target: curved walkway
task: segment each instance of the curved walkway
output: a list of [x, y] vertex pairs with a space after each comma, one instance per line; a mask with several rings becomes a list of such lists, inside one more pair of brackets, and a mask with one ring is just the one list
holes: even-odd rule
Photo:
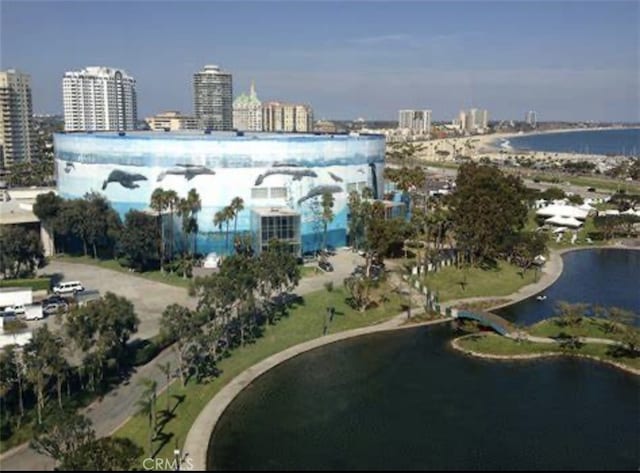
[[[324, 336], [289, 348], [266, 359], [247, 369], [235, 378], [214, 396], [200, 413], [188, 433], [183, 450], [183, 460], [190, 457], [193, 470], [207, 470], [207, 456], [210, 438], [219, 419], [233, 399], [246, 387], [259, 377], [274, 367], [296, 356], [319, 347], [351, 338], [373, 333], [392, 330], [414, 328], [414, 327], [449, 322], [449, 318], [408, 325], [404, 325], [407, 316], [404, 312], [383, 323]], [[423, 311], [418, 309], [413, 312], [417, 314]]]
[[[219, 419], [233, 399], [247, 386], [253, 381], [272, 368], [281, 363], [304, 352], [335, 342], [371, 333], [390, 330], [412, 328], [417, 326], [448, 322], [449, 318], [417, 324], [403, 324], [406, 320], [406, 313], [401, 313], [385, 323], [326, 336], [287, 349], [264, 360], [249, 368], [235, 378], [213, 397], [201, 412], [189, 431], [184, 445], [182, 459], [189, 458], [194, 470], [206, 470], [208, 449], [211, 436]], [[602, 248], [617, 248], [640, 249], [639, 247], [617, 245], [619, 246], [593, 246], [552, 250], [538, 282], [523, 287], [515, 293], [499, 299], [508, 299], [508, 302], [497, 305], [487, 310], [494, 310], [518, 302], [542, 291], [553, 284], [562, 275], [563, 265], [562, 254], [572, 251]], [[452, 307], [462, 302], [473, 302], [491, 300], [495, 300], [496, 296], [452, 300], [442, 304], [443, 308]], [[421, 309], [414, 312], [420, 313]]]

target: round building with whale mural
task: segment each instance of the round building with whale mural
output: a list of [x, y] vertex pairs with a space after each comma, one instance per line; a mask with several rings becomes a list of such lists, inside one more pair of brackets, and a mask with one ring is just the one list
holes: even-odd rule
[[[346, 244], [347, 232], [348, 196], [350, 192], [371, 188], [375, 197], [382, 197], [385, 141], [382, 135], [335, 135], [216, 132], [135, 132], [62, 133], [53, 135], [59, 195], [66, 198], [80, 198], [90, 191], [103, 194], [122, 217], [130, 210], [148, 210], [151, 194], [157, 188], [175, 191], [179, 197], [185, 197], [190, 189], [195, 189], [201, 197], [202, 209], [198, 215], [198, 250], [205, 252], [215, 251], [221, 255], [231, 250], [234, 229], [239, 234], [251, 234], [255, 246], [258, 250], [275, 237], [288, 241], [297, 253], [320, 249], [323, 242], [322, 195], [328, 192], [334, 196], [334, 218], [328, 226], [327, 244], [334, 247]], [[228, 238], [227, 228], [214, 225], [214, 214], [230, 203], [235, 196], [244, 199], [244, 209], [230, 225]]]

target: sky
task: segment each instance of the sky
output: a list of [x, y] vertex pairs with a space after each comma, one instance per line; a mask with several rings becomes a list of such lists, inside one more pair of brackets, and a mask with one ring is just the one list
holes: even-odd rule
[[309, 103], [313, 107], [315, 118], [336, 119], [396, 120], [400, 109], [432, 109], [434, 120], [452, 120], [462, 108], [488, 108], [490, 119], [523, 119], [526, 110], [537, 110], [538, 120], [640, 121], [640, 1], [411, 1], [284, 2], [146, 1], [58, 1], [0, 0], [0, 69], [14, 68], [31, 75], [34, 113], [62, 113], [62, 78], [65, 71], [98, 65], [121, 68], [136, 79], [139, 119], [168, 109], [193, 114], [193, 74], [207, 64], [216, 64], [233, 74], [234, 97], [247, 90], [254, 79], [259, 99]]

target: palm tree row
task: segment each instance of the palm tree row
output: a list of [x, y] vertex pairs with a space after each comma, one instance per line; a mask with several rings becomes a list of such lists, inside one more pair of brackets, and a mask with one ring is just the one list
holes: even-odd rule
[[[151, 195], [150, 208], [157, 212], [159, 232], [161, 236], [160, 247], [160, 262], [161, 272], [164, 273], [167, 256], [169, 261], [173, 261], [175, 254], [174, 214], [182, 218], [182, 231], [185, 238], [183, 248], [183, 259], [191, 262], [188, 266], [192, 266], [192, 260], [197, 251], [197, 237], [199, 229], [196, 217], [201, 209], [201, 198], [195, 189], [191, 189], [186, 198], [180, 198], [174, 190], [165, 190], [161, 188], [156, 188]], [[164, 214], [169, 213], [169, 224], [167, 232]], [[183, 265], [183, 277], [187, 275], [188, 269], [187, 265]], [[187, 242], [192, 238], [191, 245]]]
[[240, 197], [234, 197], [229, 205], [215, 213], [213, 221], [214, 225], [222, 232], [222, 226], [225, 225], [225, 253], [229, 255], [229, 229], [230, 223], [233, 219], [234, 225], [234, 241], [237, 234], [237, 222], [239, 213], [244, 210], [244, 200]]

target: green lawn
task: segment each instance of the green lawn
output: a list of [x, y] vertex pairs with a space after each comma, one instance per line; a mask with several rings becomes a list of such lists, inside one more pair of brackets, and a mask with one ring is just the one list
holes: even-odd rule
[[524, 342], [518, 342], [493, 333], [484, 333], [476, 336], [462, 338], [458, 342], [459, 346], [466, 349], [481, 353], [497, 355], [520, 355], [546, 353], [571, 354], [579, 354], [595, 356], [602, 359], [619, 363], [629, 366], [636, 369], [640, 369], [640, 357], [616, 356], [610, 353], [611, 347], [599, 344], [585, 344], [580, 348], [573, 350], [566, 350], [564, 351], [554, 344], [535, 343], [523, 341]]
[[601, 178], [593, 176], [576, 176], [558, 175], [543, 173], [538, 173], [531, 177], [537, 179], [538, 179], [542, 182], [548, 182], [560, 184], [567, 182], [576, 186], [589, 187], [593, 187], [598, 191], [616, 191], [622, 189], [629, 191], [638, 190], [640, 186], [637, 182], [617, 180], [613, 179]]
[[485, 270], [473, 267], [465, 269], [459, 269], [454, 266], [448, 266], [435, 273], [429, 273], [425, 279], [426, 286], [433, 290], [438, 291], [440, 300], [444, 302], [453, 299], [488, 296], [504, 296], [509, 295], [526, 285], [535, 282], [535, 271], [531, 269], [522, 274], [522, 270], [516, 266], [500, 261], [496, 269]]
[[[342, 288], [336, 288], [331, 293], [324, 290], [305, 295], [303, 304], [291, 309], [290, 315], [273, 326], [268, 326], [262, 338], [254, 343], [234, 351], [230, 357], [221, 361], [218, 366], [223, 374], [208, 384], [189, 383], [183, 390], [176, 380], [171, 387], [171, 395], [186, 395], [185, 401], [178, 405], [175, 411], [176, 416], [167, 423], [163, 429], [163, 434], [171, 436], [170, 440], [161, 447], [159, 455], [165, 458], [172, 458], [175, 443], [182, 445], [193, 422], [209, 400], [232, 379], [246, 369], [262, 360], [291, 346], [322, 336], [326, 306], [334, 306], [337, 312], [334, 321], [330, 323], [328, 334], [370, 325], [386, 320], [402, 311], [400, 295], [389, 293], [389, 301], [384, 306], [362, 313], [353, 310], [344, 302], [345, 294]], [[128, 437], [146, 449], [148, 430], [148, 422], [145, 417], [138, 415], [131, 419], [116, 433], [117, 436]], [[165, 408], [167, 392], [158, 397], [158, 405], [160, 409]], [[160, 447], [161, 443], [155, 442], [154, 449]]]
[[302, 266], [300, 269], [300, 274], [302, 278], [308, 277], [312, 277], [322, 273], [322, 269], [321, 271], [317, 266]]
[[14, 279], [0, 280], [0, 287], [31, 287], [34, 291], [39, 290], [50, 290], [51, 278], [46, 276], [44, 277], [33, 278], [27, 279]]
[[560, 318], [552, 318], [539, 322], [528, 328], [528, 332], [532, 335], [546, 337], [556, 337], [563, 333], [571, 336], [601, 338], [606, 338], [616, 340], [621, 340], [622, 336], [622, 326], [613, 332], [607, 331], [607, 321], [592, 317], [583, 317], [580, 322], [574, 325], [566, 326], [560, 325]]
[[54, 260], [71, 263], [79, 263], [92, 265], [140, 277], [154, 281], [185, 288], [189, 288], [191, 281], [190, 279], [183, 279], [181, 275], [165, 273], [164, 276], [159, 270], [153, 271], [149, 271], [141, 273], [137, 272], [130, 272], [128, 268], [122, 267], [117, 260], [112, 259], [108, 260], [95, 259], [88, 256], [73, 256], [65, 255], [55, 257]]

